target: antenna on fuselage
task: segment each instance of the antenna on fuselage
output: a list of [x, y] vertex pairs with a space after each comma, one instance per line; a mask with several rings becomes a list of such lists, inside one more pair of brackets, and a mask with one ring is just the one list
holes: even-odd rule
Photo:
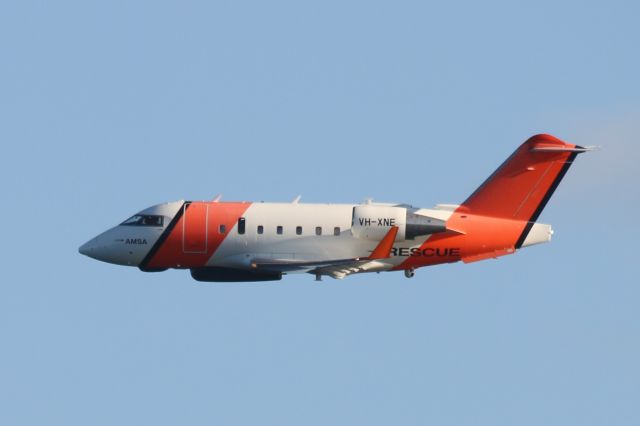
[[299, 200], [300, 202], [301, 196], [302, 195], [298, 195], [293, 201], [292, 199], [292, 204], [298, 204]]
[[216, 202], [216, 203], [220, 201], [222, 197], [222, 194], [217, 194], [213, 200], [212, 201], [212, 202]]

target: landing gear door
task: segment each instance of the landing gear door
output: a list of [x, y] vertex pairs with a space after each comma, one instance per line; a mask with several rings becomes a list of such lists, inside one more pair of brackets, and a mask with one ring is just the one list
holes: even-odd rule
[[208, 203], [196, 202], [192, 203], [186, 203], [183, 207], [183, 235], [182, 244], [184, 253], [202, 254], [207, 253], [208, 247]]

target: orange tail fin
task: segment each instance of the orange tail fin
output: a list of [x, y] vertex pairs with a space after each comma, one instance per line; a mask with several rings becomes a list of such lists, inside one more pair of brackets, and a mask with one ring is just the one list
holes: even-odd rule
[[550, 135], [541, 134], [532, 137], [525, 142], [469, 197], [462, 204], [470, 213], [474, 214], [505, 218], [530, 222], [535, 222], [571, 165], [577, 154], [589, 150], [582, 147], [564, 142]]

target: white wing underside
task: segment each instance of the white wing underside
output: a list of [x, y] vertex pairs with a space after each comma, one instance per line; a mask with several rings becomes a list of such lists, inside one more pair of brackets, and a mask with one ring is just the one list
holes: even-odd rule
[[393, 265], [374, 260], [367, 260], [344, 265], [327, 266], [322, 268], [319, 268], [315, 271], [310, 271], [313, 273], [318, 273], [321, 275], [327, 275], [335, 279], [341, 279], [351, 274], [365, 272], [374, 272], [385, 271], [391, 269]]
[[252, 269], [286, 273], [305, 272], [318, 275], [326, 275], [336, 279], [341, 279], [347, 276], [355, 273], [385, 271], [392, 268], [391, 264], [369, 259], [353, 258], [351, 259], [342, 259], [322, 261], [304, 261], [288, 259], [254, 259], [251, 263]]

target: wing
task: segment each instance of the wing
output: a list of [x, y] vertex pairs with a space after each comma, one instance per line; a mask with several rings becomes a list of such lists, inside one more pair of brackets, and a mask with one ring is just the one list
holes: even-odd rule
[[341, 278], [352, 273], [363, 272], [369, 270], [381, 270], [388, 269], [387, 265], [376, 260], [389, 258], [392, 247], [398, 232], [398, 227], [393, 225], [369, 256], [343, 259], [319, 260], [309, 260], [309, 261], [294, 259], [268, 259], [254, 258], [251, 263], [251, 267], [258, 271], [279, 272], [283, 273], [292, 272], [307, 272], [315, 274], [318, 278], [321, 275], [328, 275], [334, 278]]
[[307, 272], [321, 268], [335, 266], [341, 266], [361, 262], [361, 258], [337, 259], [318, 261], [312, 261], [288, 259], [268, 259], [254, 258], [251, 263], [252, 268], [260, 271], [279, 272], [285, 273], [288, 272]]
[[317, 268], [314, 270], [308, 272], [314, 274], [318, 278], [324, 274], [336, 279], [341, 279], [351, 274], [370, 271], [371, 272], [377, 272], [390, 270], [393, 266], [390, 264], [381, 262], [374, 260], [362, 260], [354, 262], [340, 265], [331, 265]]

